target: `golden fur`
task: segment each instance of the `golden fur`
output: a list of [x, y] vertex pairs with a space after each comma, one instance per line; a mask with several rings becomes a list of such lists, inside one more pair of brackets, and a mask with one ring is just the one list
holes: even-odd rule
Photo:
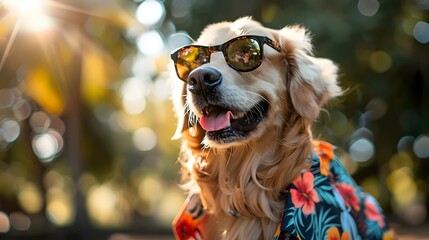
[[341, 94], [341, 90], [337, 84], [337, 68], [330, 60], [313, 57], [309, 34], [304, 28], [297, 26], [287, 26], [280, 30], [266, 28], [250, 18], [242, 18], [232, 22], [225, 22], [209, 25], [203, 32], [195, 44], [206, 45], [220, 44], [234, 37], [246, 34], [262, 35], [267, 36], [280, 44], [282, 51], [278, 52], [264, 44], [265, 55], [262, 65], [254, 71], [243, 73], [238, 72], [227, 66], [223, 57], [212, 56], [211, 62], [206, 64], [220, 71], [224, 79], [222, 83], [224, 98], [234, 102], [244, 109], [261, 98], [266, 99], [270, 105], [268, 115], [258, 126], [246, 140], [227, 144], [221, 144], [207, 140], [204, 129], [197, 123], [201, 112], [193, 106], [192, 95], [187, 93], [186, 84], [175, 78], [176, 90], [173, 99], [179, 123], [175, 137], [181, 138], [183, 143], [179, 159], [182, 165], [182, 177], [188, 192], [199, 192], [205, 209], [210, 215], [210, 221], [205, 230], [204, 239], [249, 239], [249, 235], [257, 239], [271, 239], [279, 222], [284, 205], [284, 201], [282, 193], [306, 166], [306, 159], [311, 154], [312, 122], [317, 118], [321, 108], [327, 100]]

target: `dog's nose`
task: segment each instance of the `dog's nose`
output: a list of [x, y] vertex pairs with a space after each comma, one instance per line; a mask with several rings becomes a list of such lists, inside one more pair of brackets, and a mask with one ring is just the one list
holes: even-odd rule
[[213, 68], [209, 67], [201, 67], [197, 69], [196, 69], [189, 74], [188, 79], [188, 89], [193, 93], [197, 94], [201, 92], [201, 91], [206, 92], [212, 90], [222, 82], [222, 74], [217, 70]]

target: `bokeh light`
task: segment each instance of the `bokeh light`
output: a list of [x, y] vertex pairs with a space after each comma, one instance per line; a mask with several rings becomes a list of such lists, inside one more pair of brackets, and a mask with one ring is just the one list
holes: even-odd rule
[[6, 142], [11, 143], [15, 141], [19, 136], [21, 132], [21, 129], [17, 121], [16, 121], [12, 119], [4, 119], [0, 124], [0, 139], [4, 139]]
[[9, 218], [7, 214], [1, 211], [0, 212], [0, 233], [7, 233], [10, 229], [10, 222]]
[[406, 222], [412, 225], [416, 225], [417, 226], [423, 224], [427, 218], [427, 208], [423, 202], [421, 201], [417, 201], [410, 204], [402, 210], [400, 214], [401, 214]]
[[386, 103], [383, 99], [377, 98], [375, 98], [368, 102], [366, 109], [365, 116], [370, 120], [376, 120], [381, 118], [385, 115], [387, 111], [387, 107], [388, 107]]
[[174, 187], [171, 187], [165, 191], [163, 196], [160, 200], [158, 209], [160, 213], [158, 217], [163, 224], [166, 225], [171, 225], [171, 222], [177, 214], [177, 209], [180, 209], [184, 200], [184, 196], [183, 192], [179, 189]]
[[398, 141], [397, 146], [397, 151], [400, 152], [406, 151], [412, 149], [413, 144], [415, 140], [415, 138], [411, 136], [404, 136]]
[[143, 151], [147, 151], [151, 150], [156, 146], [157, 142], [157, 138], [156, 134], [152, 129], [148, 128], [139, 128], [141, 129], [136, 130], [133, 135], [133, 141], [134, 145], [138, 150]]
[[355, 161], [360, 162], [365, 162], [369, 160], [373, 157], [375, 151], [373, 143], [369, 140], [365, 138], [362, 138], [355, 141], [350, 144], [349, 149], [350, 154]]
[[46, 189], [46, 207], [45, 211], [48, 219], [51, 223], [57, 226], [67, 226], [74, 222], [75, 216], [75, 207], [73, 203], [73, 197], [74, 187], [72, 181], [69, 177], [63, 175], [57, 171], [51, 170], [45, 174], [43, 181]]
[[54, 130], [51, 130], [43, 133], [37, 134], [33, 137], [32, 144], [33, 150], [37, 157], [43, 162], [49, 162], [54, 159], [55, 156], [62, 150], [63, 146], [63, 141], [62, 137], [59, 133]]
[[167, 101], [170, 100], [172, 92], [171, 93], [171, 89], [170, 82], [165, 78], [161, 78], [157, 79], [153, 86], [153, 88], [152, 92], [150, 96], [151, 101], [157, 103], [162, 103]]
[[413, 147], [414, 153], [420, 158], [429, 158], [429, 136], [427, 135], [420, 135], [415, 141]]
[[8, 89], [0, 89], [0, 109], [8, 108], [9, 107], [14, 103], [15, 99], [15, 95], [12, 90]]
[[22, 121], [27, 119], [31, 114], [32, 109], [31, 106], [28, 101], [24, 99], [19, 99], [13, 106], [13, 111], [18, 120]]
[[11, 226], [15, 229], [19, 231], [27, 231], [31, 226], [31, 221], [30, 217], [25, 214], [21, 212], [12, 212], [10, 215], [10, 220]]
[[141, 3], [137, 9], [136, 14], [137, 19], [143, 24], [146, 25], [151, 26], [156, 24], [162, 21], [165, 15], [165, 11], [164, 6], [160, 1], [156, 0], [146, 0]]
[[43, 201], [42, 194], [38, 186], [31, 182], [23, 182], [20, 187], [18, 195], [18, 202], [19, 204], [25, 212], [29, 214], [33, 214], [37, 213], [41, 211], [43, 205]]
[[382, 51], [376, 51], [370, 55], [369, 62], [370, 67], [375, 71], [381, 73], [386, 71], [391, 67], [392, 63], [391, 57], [386, 52]]
[[173, 0], [171, 6], [171, 13], [173, 17], [178, 19], [187, 18], [191, 17], [192, 15], [190, 12], [192, 5], [192, 1], [190, 0]]
[[149, 76], [155, 75], [157, 73], [157, 69], [156, 62], [150, 57], [139, 54], [139, 55], [134, 58], [133, 61], [131, 68], [132, 69], [132, 73], [138, 78], [144, 81], [144, 84], [146, 89], [150, 88], [150, 84], [151, 85], [150, 81], [146, 79]]
[[122, 103], [124, 110], [130, 114], [139, 114], [143, 112], [146, 107], [146, 101], [145, 96], [146, 88], [145, 84], [142, 79], [136, 78], [130, 78], [125, 80], [122, 86], [121, 93], [122, 91]]
[[164, 43], [163, 39], [160, 34], [156, 30], [152, 30], [143, 34], [137, 38], [137, 46], [138, 48], [143, 54], [148, 55], [154, 55], [159, 54], [163, 51], [164, 47]]
[[113, 184], [106, 184], [94, 186], [88, 191], [88, 195], [86, 204], [88, 209], [89, 216], [90, 216], [92, 221], [97, 225], [104, 227], [117, 227], [122, 226], [129, 221], [129, 210], [130, 212], [129, 204], [124, 193], [120, 191], [120, 187], [118, 185], [111, 183]]
[[359, 0], [358, 3], [358, 9], [359, 11], [362, 15], [370, 17], [375, 15], [378, 12], [380, 4], [379, 4], [378, 0]]
[[88, 192], [87, 205], [88, 210], [89, 208], [89, 213], [91, 217], [97, 224], [104, 225], [115, 225], [118, 217], [116, 213], [117, 196], [115, 192], [111, 187], [105, 186], [93, 186]]
[[60, 154], [64, 146], [63, 134], [65, 133], [65, 124], [59, 117], [51, 116], [47, 113], [43, 111], [39, 111], [32, 113], [29, 119], [29, 123], [32, 129], [34, 134], [32, 138], [32, 147], [35, 154], [41, 162], [47, 163], [51, 161]]
[[413, 30], [413, 35], [415, 39], [419, 42], [423, 44], [425, 44], [429, 42], [429, 23], [421, 21], [420, 21], [418, 22], [417, 22]]
[[390, 173], [387, 178], [387, 186], [394, 196], [395, 203], [400, 207], [404, 207], [408, 205], [416, 199], [418, 191], [417, 190], [417, 186], [413, 179], [413, 174], [410, 168], [406, 167], [402, 167]]
[[51, 223], [58, 226], [66, 226], [72, 223], [74, 219], [74, 212], [69, 199], [67, 199], [63, 197], [58, 197], [48, 201], [48, 203], [46, 209], [46, 214]]
[[142, 202], [138, 208], [140, 213], [146, 215], [154, 214], [153, 213], [158, 210], [160, 201], [163, 197], [164, 191], [162, 184], [161, 185], [162, 180], [156, 177], [147, 176], [139, 182], [137, 187], [138, 195]]
[[400, 152], [392, 156], [389, 162], [389, 166], [391, 170], [395, 170], [403, 168], [408, 169], [412, 169], [414, 168], [414, 164], [412, 156], [410, 156], [410, 154], [406, 152]]
[[33, 113], [30, 118], [30, 125], [35, 132], [44, 131], [48, 129], [51, 123], [51, 120], [49, 116], [46, 112], [40, 111]]

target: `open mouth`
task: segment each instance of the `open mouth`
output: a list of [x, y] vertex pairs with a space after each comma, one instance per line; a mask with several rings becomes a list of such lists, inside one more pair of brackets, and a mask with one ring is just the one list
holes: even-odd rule
[[263, 121], [267, 115], [269, 104], [266, 100], [262, 100], [251, 108], [248, 112], [242, 112], [217, 106], [207, 106], [202, 109], [203, 116], [200, 119], [200, 126], [207, 131], [206, 135], [208, 139], [220, 143], [229, 143], [245, 139], [252, 131], [256, 130], [259, 123]]

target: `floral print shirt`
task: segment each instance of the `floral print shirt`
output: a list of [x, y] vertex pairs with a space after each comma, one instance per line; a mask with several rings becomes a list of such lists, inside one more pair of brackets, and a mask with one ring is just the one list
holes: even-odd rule
[[370, 195], [362, 191], [347, 172], [338, 158], [334, 153], [334, 148], [331, 144], [320, 141], [313, 141], [314, 150], [310, 169], [304, 172], [296, 178], [286, 192], [286, 198], [285, 207], [281, 222], [273, 240], [292, 239], [313, 239], [342, 240], [351, 239], [355, 240], [366, 239], [395, 239], [395, 234], [393, 230], [389, 228], [384, 215], [377, 201]]
[[[311, 159], [311, 167], [300, 174], [287, 189], [284, 212], [272, 240], [300, 239], [329, 240], [346, 240], [351, 239], [355, 240], [378, 239], [387, 240], [396, 238], [394, 231], [390, 229], [380, 207], [375, 199], [370, 195], [362, 191], [347, 172], [338, 158], [334, 153], [334, 148], [331, 144], [320, 141], [313, 141], [314, 150]], [[207, 216], [204, 211], [198, 194], [190, 194], [183, 208], [173, 222], [173, 229], [176, 239], [184, 240], [195, 239], [202, 239], [203, 226]]]

